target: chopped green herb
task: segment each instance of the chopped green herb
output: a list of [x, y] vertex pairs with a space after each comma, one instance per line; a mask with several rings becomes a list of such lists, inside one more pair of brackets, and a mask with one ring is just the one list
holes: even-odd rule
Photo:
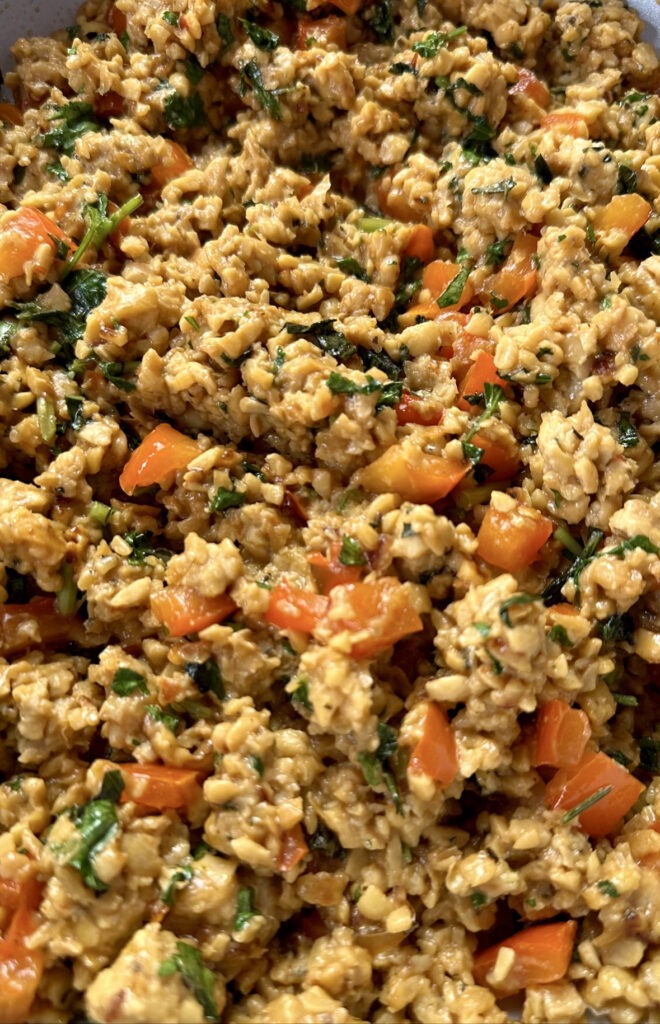
[[614, 614], [603, 620], [598, 623], [598, 628], [601, 636], [604, 642], [631, 642], [634, 629], [634, 624], [632, 618], [627, 612], [623, 614]]
[[285, 330], [294, 337], [304, 337], [314, 344], [324, 352], [341, 362], [346, 362], [357, 353], [356, 347], [346, 339], [345, 335], [334, 329], [335, 319], [327, 319], [318, 321], [310, 325], [297, 324], [288, 322], [283, 325]]
[[465, 262], [462, 267], [436, 301], [438, 306], [442, 309], [458, 303], [460, 299], [470, 274], [471, 270], [471, 263]]
[[631, 349], [631, 361], [635, 364], [642, 362], [649, 361], [649, 355], [641, 351], [641, 346], [636, 344]]
[[606, 754], [624, 767], [628, 767], [632, 762], [630, 758], [620, 750], [616, 749], [604, 751]]
[[[390, 379], [396, 381], [401, 380], [404, 376], [405, 371], [401, 363], [395, 361], [384, 351], [362, 348], [360, 352], [360, 358], [365, 370], [369, 370], [375, 368], [380, 370], [386, 374]], [[401, 355], [402, 362], [404, 363], [407, 353], [402, 350]], [[404, 345], [401, 349], [405, 349]]]
[[349, 566], [362, 566], [367, 564], [367, 559], [360, 543], [354, 538], [348, 535], [344, 535], [342, 541], [341, 548], [339, 554], [339, 562], [344, 565]]
[[624, 694], [616, 692], [612, 692], [612, 696], [618, 705], [628, 707], [638, 707], [638, 698], [633, 695]]
[[640, 766], [646, 770], [656, 773], [660, 770], [660, 740], [647, 736], [640, 739], [639, 746]]
[[104, 892], [109, 887], [98, 876], [94, 868], [95, 857], [111, 840], [118, 830], [119, 826], [114, 801], [107, 799], [95, 799], [84, 805], [71, 808], [68, 813], [78, 832], [78, 839], [75, 851], [66, 862], [79, 871], [83, 881], [88, 887], [97, 892]]
[[239, 932], [243, 930], [252, 917], [257, 916], [258, 912], [254, 906], [254, 890], [250, 887], [245, 888], [239, 888], [237, 895], [236, 908], [236, 913], [234, 921], [234, 931]]
[[259, 776], [263, 776], [265, 771], [264, 763], [260, 756], [253, 754], [247, 755], [247, 760], [250, 765], [253, 769]]
[[541, 154], [537, 154], [534, 160], [534, 169], [541, 182], [545, 184], [549, 184], [553, 178], [552, 172], [547, 162]]
[[127, 201], [114, 214], [108, 215], [108, 195], [100, 194], [96, 202], [84, 207], [84, 214], [88, 224], [87, 228], [79, 245], [67, 264], [63, 275], [67, 276], [80, 260], [88, 248], [92, 246], [98, 250], [108, 236], [112, 234], [121, 222], [137, 210], [143, 201], [142, 196], [138, 194]]
[[560, 820], [562, 824], [567, 824], [576, 818], [585, 811], [589, 809], [606, 796], [612, 791], [612, 786], [607, 786], [600, 789], [564, 814]]
[[201, 329], [201, 327], [199, 323], [195, 317], [189, 315], [185, 315], [184, 319], [193, 329], [197, 331]]
[[191, 864], [185, 864], [174, 872], [169, 879], [166, 887], [161, 894], [161, 901], [169, 907], [173, 905], [176, 891], [181, 887], [181, 883], [187, 884], [193, 877], [193, 869]]
[[216, 28], [223, 45], [220, 52], [222, 57], [232, 45], [234, 41], [234, 37], [230, 20], [224, 13], [219, 13], [216, 18]]
[[[562, 600], [562, 589], [568, 581], [572, 581], [579, 587], [579, 578], [582, 571], [594, 559], [596, 550], [603, 539], [604, 534], [602, 530], [592, 529], [589, 534], [585, 547], [580, 550], [575, 541], [571, 538], [573, 546], [570, 550], [572, 554], [576, 554], [574, 561], [558, 576], [546, 586], [542, 596], [546, 605], [556, 604]], [[566, 538], [563, 536], [557, 538], [566, 545], [566, 539], [571, 536], [563, 527], [554, 532], [557, 537], [560, 531], [566, 534]]]
[[309, 849], [324, 854], [329, 857], [336, 858], [342, 856], [344, 851], [335, 833], [325, 825], [325, 823], [319, 818], [316, 830], [309, 838]]
[[157, 705], [147, 705], [145, 709], [150, 718], [166, 727], [170, 732], [175, 733], [180, 723], [180, 716]]
[[247, 494], [230, 489], [219, 487], [210, 502], [209, 509], [212, 512], [223, 512], [229, 509], [242, 507], [247, 502]]
[[615, 885], [610, 880], [601, 880], [596, 883], [598, 888], [603, 894], [613, 898], [617, 898], [621, 895]]
[[558, 644], [563, 648], [569, 648], [573, 646], [572, 642], [569, 637], [566, 629], [562, 625], [556, 624], [551, 627], [548, 636], [549, 640]]
[[383, 230], [394, 222], [390, 219], [372, 215], [360, 217], [356, 223], [356, 227], [360, 230], [366, 233], [373, 233], [377, 231]]
[[57, 592], [55, 604], [58, 613], [62, 615], [71, 615], [75, 613], [78, 601], [78, 594], [73, 572], [73, 566], [67, 562], [63, 564], [61, 571], [61, 589]]
[[484, 622], [476, 622], [472, 624], [482, 637], [488, 637], [491, 631], [491, 627], [488, 623]]
[[195, 998], [204, 1011], [205, 1019], [211, 1021], [219, 1021], [220, 1019], [214, 992], [215, 977], [213, 973], [203, 962], [200, 951], [188, 943], [181, 941], [176, 941], [176, 953], [161, 963], [158, 972], [159, 976], [166, 977], [178, 972], [185, 984], [192, 992]]
[[91, 131], [99, 131], [104, 125], [95, 117], [92, 105], [78, 100], [62, 105], [56, 106], [53, 114], [50, 118], [50, 122], [61, 122], [41, 135], [39, 141], [42, 146], [55, 149], [69, 156], [74, 154], [76, 140]]
[[46, 165], [46, 171], [61, 181], [66, 182], [70, 180], [68, 174], [62, 165], [60, 161], [50, 163]]
[[204, 693], [208, 692], [212, 693], [221, 700], [224, 700], [226, 695], [225, 689], [217, 661], [212, 657], [203, 662], [187, 662], [185, 665], [185, 670], [187, 674], [192, 680], [200, 691]]
[[511, 177], [492, 184], [481, 187], [473, 187], [471, 190], [472, 194], [490, 195], [495, 194], [502, 194], [505, 202], [512, 189], [516, 186], [517, 182]]
[[640, 440], [639, 436], [627, 413], [621, 413], [618, 425], [618, 440], [622, 447], [627, 449], [637, 446]]
[[291, 702], [298, 704], [311, 714], [313, 708], [309, 698], [309, 693], [308, 682], [302, 679], [296, 689], [291, 692]]
[[630, 167], [622, 164], [618, 166], [617, 187], [618, 194], [628, 194], [637, 192], [637, 173]]
[[348, 396], [367, 395], [380, 391], [380, 396], [376, 404], [375, 411], [378, 412], [382, 408], [396, 405], [401, 398], [402, 388], [402, 382], [392, 381], [382, 383], [367, 375], [365, 385], [360, 385], [332, 370], [326, 382], [330, 391], [334, 394], [343, 394]]
[[398, 812], [403, 814], [403, 806], [393, 775], [385, 766], [389, 759], [398, 753], [398, 741], [396, 731], [385, 723], [379, 721], [377, 730], [379, 739], [378, 747], [374, 753], [363, 751], [358, 754], [358, 761], [362, 769], [365, 780], [369, 786], [374, 787], [384, 784], [391, 796]]
[[512, 244], [511, 239], [506, 238], [489, 244], [486, 251], [486, 265], [497, 267], [501, 265], [506, 258], [508, 251]]
[[279, 35], [248, 20], [239, 18], [239, 22], [248, 36], [255, 46], [264, 51], [274, 51], [280, 44], [280, 39]]
[[504, 397], [504, 392], [500, 386], [487, 382], [484, 386], [484, 395], [485, 408], [474, 421], [472, 425], [461, 440], [464, 457], [473, 465], [477, 465], [483, 455], [483, 449], [471, 444], [474, 437], [485, 422], [495, 415]]
[[[590, 245], [595, 245], [596, 241], [596, 237], [594, 227], [592, 223], [588, 221], [586, 225], [585, 231], [586, 239]], [[611, 298], [610, 301], [611, 304]]]
[[448, 33], [432, 32], [423, 39], [412, 46], [413, 51], [426, 59], [430, 59], [436, 56], [440, 49], [446, 47], [448, 43], [464, 34], [467, 30], [467, 26], [463, 25], [453, 30]]
[[394, 36], [394, 13], [393, 0], [377, 0], [373, 6], [371, 17], [368, 22], [381, 43], [389, 43], [393, 42]]
[[187, 78], [193, 85], [197, 85], [201, 81], [205, 74], [205, 70], [194, 55], [192, 55], [185, 59], [184, 65], [185, 73]]
[[148, 695], [149, 691], [145, 677], [136, 671], [127, 667], [121, 667], [116, 670], [112, 681], [111, 688], [113, 692], [122, 697], [128, 696], [136, 693]]
[[107, 504], [97, 501], [93, 501], [90, 505], [88, 515], [91, 522], [96, 526], [103, 527], [108, 523], [114, 510]]
[[389, 68], [390, 73], [396, 76], [400, 76], [404, 74], [409, 73], [415, 76], [418, 76], [418, 72], [413, 64], [404, 62], [394, 62]]
[[488, 898], [482, 891], [478, 890], [474, 890], [470, 895], [470, 900], [474, 909], [479, 909], [488, 903]]
[[540, 596], [523, 593], [519, 593], [512, 596], [500, 604], [499, 611], [499, 615], [501, 619], [508, 628], [512, 628], [513, 624], [509, 615], [509, 608], [519, 605], [527, 605], [540, 600]]
[[116, 804], [121, 796], [125, 787], [123, 776], [119, 770], [108, 770], [104, 775], [99, 795], [97, 799], [110, 801], [112, 803]]
[[196, 92], [187, 97], [173, 91], [166, 99], [163, 108], [163, 114], [168, 127], [173, 130], [190, 129], [202, 126], [207, 123], [206, 112], [200, 95]]
[[336, 265], [344, 273], [355, 277], [365, 282], [369, 282], [369, 278], [364, 268], [353, 257], [344, 257], [335, 260]]
[[256, 100], [271, 117], [276, 120], [281, 120], [282, 116], [280, 103], [275, 93], [264, 86], [261, 69], [255, 60], [251, 60], [240, 67], [241, 95], [245, 95], [249, 86]]
[[170, 11], [165, 11], [162, 15], [162, 20], [168, 24], [173, 27], [178, 26], [179, 20], [179, 16], [177, 13]]
[[132, 549], [130, 554], [126, 557], [129, 565], [143, 565], [148, 557], [156, 557], [163, 560], [167, 560], [171, 557], [172, 553], [169, 549], [163, 548], [157, 548], [152, 546], [153, 534], [148, 531], [131, 531], [123, 536]]
[[202, 840], [198, 845], [193, 852], [192, 859], [196, 862], [200, 860], [205, 856], [209, 854], [214, 854], [215, 852], [211, 846]]

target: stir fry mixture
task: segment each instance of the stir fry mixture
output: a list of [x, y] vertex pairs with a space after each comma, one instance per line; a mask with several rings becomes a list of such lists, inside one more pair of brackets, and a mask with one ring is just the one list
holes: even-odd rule
[[445, 1024], [584, 1022], [593, 1011], [618, 1024], [660, 1021], [660, 474], [653, 457], [660, 435], [660, 74], [637, 17], [618, 0], [332, 0], [115, 0], [89, 0], [73, 25], [49, 38], [19, 39], [0, 118], [0, 1022], [194, 1023]]

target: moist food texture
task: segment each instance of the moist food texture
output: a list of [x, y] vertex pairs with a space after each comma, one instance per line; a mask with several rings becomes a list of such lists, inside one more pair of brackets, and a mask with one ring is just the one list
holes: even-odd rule
[[89, 0], [68, 29], [16, 42], [0, 116], [0, 1022], [40, 1024], [202, 1024], [505, 1024], [580, 1024], [593, 1012], [616, 1024], [660, 1021], [660, 476], [655, 456], [660, 438], [660, 70], [636, 15], [617, 0], [332, 0], [115, 0]]

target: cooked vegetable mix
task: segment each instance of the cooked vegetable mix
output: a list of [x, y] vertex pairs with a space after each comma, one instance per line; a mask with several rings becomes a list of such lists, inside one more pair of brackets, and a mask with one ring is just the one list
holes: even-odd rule
[[0, 955], [0, 1023], [269, 1024], [584, 1022], [591, 1012], [621, 1024], [655, 1021], [660, 1011], [660, 503], [658, 470], [660, 273], [660, 67], [635, 15], [618, 0], [483, 3], [418, 0], [245, 1], [88, 0], [68, 30], [17, 42], [0, 109]]

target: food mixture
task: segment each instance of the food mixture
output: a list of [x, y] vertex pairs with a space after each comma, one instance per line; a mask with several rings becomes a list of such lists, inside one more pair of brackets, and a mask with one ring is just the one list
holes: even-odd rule
[[618, 0], [555, 3], [523, 0], [305, 0], [89, 0], [68, 30], [15, 43], [16, 70], [4, 76], [15, 102], [0, 103], [0, 462], [0, 1022], [402, 1024], [582, 1023], [592, 1011], [617, 1024], [660, 1021], [660, 473], [653, 459], [660, 433], [660, 73], [637, 17]]

